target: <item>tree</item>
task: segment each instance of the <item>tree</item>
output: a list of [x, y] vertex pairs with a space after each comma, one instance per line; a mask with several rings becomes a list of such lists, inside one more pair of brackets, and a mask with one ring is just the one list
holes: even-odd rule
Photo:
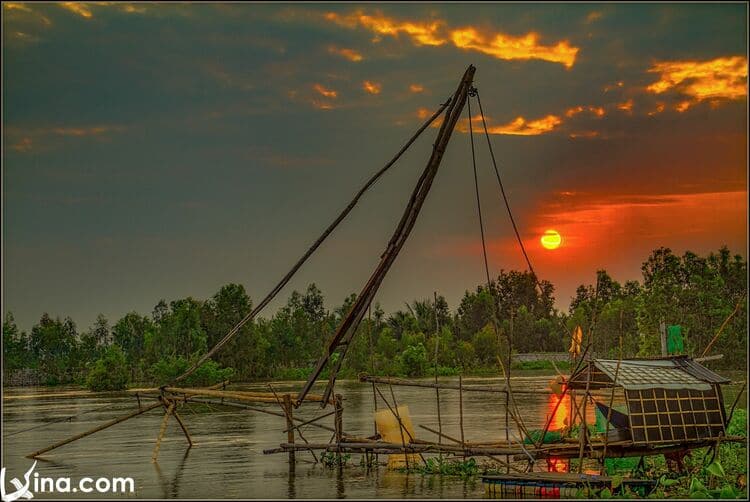
[[76, 346], [77, 336], [75, 324], [68, 316], [63, 322], [58, 318], [54, 320], [45, 312], [39, 322], [32, 328], [30, 340], [31, 353], [38, 363], [39, 368], [45, 376], [48, 384], [64, 383], [69, 381], [74, 377], [70, 362], [71, 354]]
[[126, 388], [128, 381], [128, 367], [124, 353], [116, 344], [105, 349], [102, 357], [96, 361], [88, 375], [86, 382], [88, 388], [94, 391], [109, 391], [122, 390]]
[[28, 349], [28, 338], [25, 332], [21, 332], [16, 325], [14, 317], [11, 312], [7, 312], [3, 322], [2, 330], [3, 332], [3, 368], [6, 378], [12, 371], [30, 367], [32, 363]]
[[146, 316], [142, 316], [135, 312], [130, 312], [116, 322], [112, 329], [112, 335], [114, 344], [120, 347], [124, 354], [130, 370], [131, 380], [135, 380], [142, 375], [145, 353], [145, 343], [146, 333], [154, 330], [154, 325], [150, 318]]

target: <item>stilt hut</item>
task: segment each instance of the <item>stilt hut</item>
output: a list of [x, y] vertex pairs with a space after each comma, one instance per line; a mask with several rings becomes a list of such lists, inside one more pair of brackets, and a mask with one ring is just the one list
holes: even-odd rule
[[633, 446], [662, 446], [712, 442], [725, 435], [726, 420], [721, 385], [731, 382], [686, 356], [675, 356], [666, 358], [615, 360], [591, 359], [571, 377], [568, 383], [569, 389], [591, 391], [615, 387], [615, 391], [619, 390], [627, 408], [627, 414], [611, 410], [606, 405], [596, 402], [615, 430], [628, 438]]

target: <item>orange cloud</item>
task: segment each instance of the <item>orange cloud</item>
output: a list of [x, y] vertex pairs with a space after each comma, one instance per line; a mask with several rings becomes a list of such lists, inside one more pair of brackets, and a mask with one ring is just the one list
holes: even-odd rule
[[664, 111], [665, 107], [665, 104], [661, 102], [657, 103], [657, 104], [655, 109], [649, 112], [648, 113], [649, 116], [653, 116]]
[[330, 110], [335, 108], [334, 104], [313, 99], [311, 103], [315, 108], [325, 110]]
[[633, 101], [634, 100], [630, 99], [625, 102], [617, 104], [617, 109], [618, 109], [624, 112], [631, 113], [633, 108]]
[[424, 87], [422, 85], [418, 84], [412, 84], [409, 86], [409, 90], [413, 93], [420, 93], [424, 91]]
[[20, 152], [26, 152], [31, 150], [33, 142], [31, 138], [26, 137], [21, 139], [18, 143], [12, 145], [13, 150]]
[[593, 11], [587, 15], [585, 22], [587, 24], [589, 24], [598, 20], [602, 18], [604, 14], [600, 11]]
[[373, 32], [378, 36], [387, 36], [398, 37], [404, 33], [416, 46], [440, 46], [450, 42], [457, 48], [480, 52], [503, 60], [521, 60], [538, 59], [562, 64], [569, 68], [573, 66], [579, 48], [571, 46], [567, 40], [559, 42], [555, 45], [544, 46], [539, 43], [539, 34], [532, 32], [518, 37], [501, 33], [485, 34], [470, 26], [458, 29], [448, 29], [446, 21], [437, 19], [426, 21], [406, 21], [388, 17], [379, 12], [372, 15], [365, 14], [361, 9], [351, 14], [343, 15], [331, 12], [325, 14], [326, 20], [351, 29], [361, 27]]
[[[552, 131], [562, 123], [562, 118], [551, 114], [533, 121], [528, 121], [521, 116], [506, 124], [502, 125], [488, 125], [488, 130], [489, 134], [500, 135], [514, 135], [529, 136], [545, 134]], [[463, 132], [468, 131], [468, 124], [466, 119], [459, 130]], [[475, 117], [472, 121], [481, 125], [481, 118]]]
[[313, 85], [313, 89], [321, 95], [327, 98], [335, 99], [338, 95], [337, 91], [329, 89], [320, 84], [317, 83]]
[[599, 132], [597, 131], [581, 131], [577, 132], [574, 132], [569, 134], [570, 139], [584, 138], [588, 139], [595, 138], [599, 136]]
[[104, 133], [113, 131], [120, 128], [118, 128], [107, 126], [93, 126], [95, 127], [83, 128], [76, 128], [72, 127], [62, 128], [53, 128], [51, 132], [58, 135], [69, 136], [74, 136], [78, 137], [87, 136], [99, 135]]
[[539, 43], [539, 35], [533, 32], [517, 37], [501, 34], [486, 36], [479, 33], [476, 29], [470, 27], [462, 29], [454, 30], [451, 34], [451, 39], [455, 46], [488, 54], [499, 59], [512, 60], [519, 59], [523, 60], [538, 59], [562, 64], [568, 68], [572, 67], [579, 49], [570, 45], [567, 41], [563, 41], [553, 46], [544, 46]]
[[348, 28], [363, 27], [379, 35], [386, 35], [398, 37], [402, 33], [410, 37], [415, 44], [435, 46], [444, 44], [447, 40], [437, 35], [444, 21], [416, 22], [401, 21], [387, 17], [382, 14], [368, 15], [359, 10], [351, 14], [341, 15], [331, 12], [324, 15], [327, 20]]
[[381, 92], [382, 86], [380, 83], [369, 81], [364, 81], [363, 84], [363, 88], [367, 93], [372, 94], [378, 94]]
[[675, 105], [675, 110], [681, 113], [687, 111], [690, 107], [692, 103], [689, 101], [683, 101]]
[[566, 117], [572, 117], [581, 113], [587, 111], [596, 116], [601, 117], [605, 115], [605, 111], [603, 107], [599, 107], [591, 105], [587, 106], [578, 106], [569, 108], [565, 112]]
[[93, 14], [85, 3], [75, 2], [62, 2], [57, 5], [84, 18], [89, 19], [93, 17]]
[[350, 61], [355, 62], [359, 62], [363, 60], [363, 56], [355, 50], [346, 48], [339, 48], [335, 46], [328, 46], [328, 52], [332, 54], [340, 56]]
[[22, 3], [12, 2], [5, 2], [4, 4], [3, 2], [3, 7], [7, 10], [19, 10], [27, 12], [32, 12], [32, 11], [29, 7]]
[[27, 5], [23, 3], [15, 2], [3, 2], [3, 8], [7, 11], [14, 11], [18, 15], [27, 16], [31, 15], [31, 17], [42, 22], [44, 25], [48, 26], [52, 24], [49, 18], [33, 10]]
[[739, 99], [747, 95], [748, 60], [744, 57], [735, 56], [733, 57], [721, 57], [707, 61], [668, 61], [655, 63], [647, 72], [660, 74], [660, 79], [647, 87], [647, 91], [658, 94], [673, 90], [690, 97], [696, 102], [708, 99]]

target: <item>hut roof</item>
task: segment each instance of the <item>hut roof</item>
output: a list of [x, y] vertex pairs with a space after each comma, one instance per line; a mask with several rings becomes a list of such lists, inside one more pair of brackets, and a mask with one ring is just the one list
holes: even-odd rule
[[[652, 388], [709, 390], [713, 384], [729, 383], [730, 381], [696, 362], [686, 356], [678, 356], [664, 359], [627, 359], [620, 362], [619, 371], [617, 368], [618, 360], [594, 359], [587, 364], [593, 365], [592, 382], [592, 388], [615, 385], [622, 387], [627, 390], [639, 390]], [[569, 384], [571, 388], [585, 388], [587, 376], [587, 367], [585, 366], [571, 377]]]

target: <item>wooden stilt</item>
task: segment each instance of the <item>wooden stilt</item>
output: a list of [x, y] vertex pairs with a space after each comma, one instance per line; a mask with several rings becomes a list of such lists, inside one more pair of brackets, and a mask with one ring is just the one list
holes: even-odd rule
[[[343, 439], [342, 429], [343, 431], [343, 408], [342, 403], [343, 397], [339, 394], [334, 394], [334, 406], [335, 416], [334, 425], [336, 440], [336, 444], [340, 444]], [[337, 457], [338, 465], [341, 466], [342, 465], [341, 460], [340, 450], [337, 449]]]
[[189, 444], [189, 448], [193, 446], [193, 442], [191, 437], [184, 423], [179, 415], [176, 410], [176, 403], [170, 400], [164, 399], [160, 397], [160, 399], [166, 411], [168, 409], [169, 403], [175, 405], [172, 412], [175, 418], [183, 432]]
[[171, 401], [168, 406], [163, 418], [160, 429], [155, 446], [152, 455], [151, 463], [155, 463], [157, 461], [162, 439], [165, 434], [167, 427], [169, 418], [173, 411], [175, 405], [173, 401]]
[[588, 434], [586, 412], [586, 407], [587, 403], [591, 377], [591, 366], [590, 363], [587, 367], [587, 380], [585, 393], [583, 397], [582, 409], [582, 421], [579, 433], [580, 444], [578, 472], [581, 473], [583, 469], [583, 463], [584, 449], [587, 439]]
[[[286, 416], [287, 436], [287, 441], [292, 444], [294, 444], [295, 440], [293, 416], [293, 408], [290, 395], [288, 394], [284, 394], [283, 401], [284, 411]], [[289, 456], [289, 464], [295, 464], [295, 458], [294, 451], [290, 449]]]
[[[463, 393], [462, 376], [463, 375], [459, 374], [459, 420], [460, 432], [461, 444], [462, 448], [465, 448], [465, 441], [463, 421]], [[464, 461], [466, 457], [464, 454]]]

